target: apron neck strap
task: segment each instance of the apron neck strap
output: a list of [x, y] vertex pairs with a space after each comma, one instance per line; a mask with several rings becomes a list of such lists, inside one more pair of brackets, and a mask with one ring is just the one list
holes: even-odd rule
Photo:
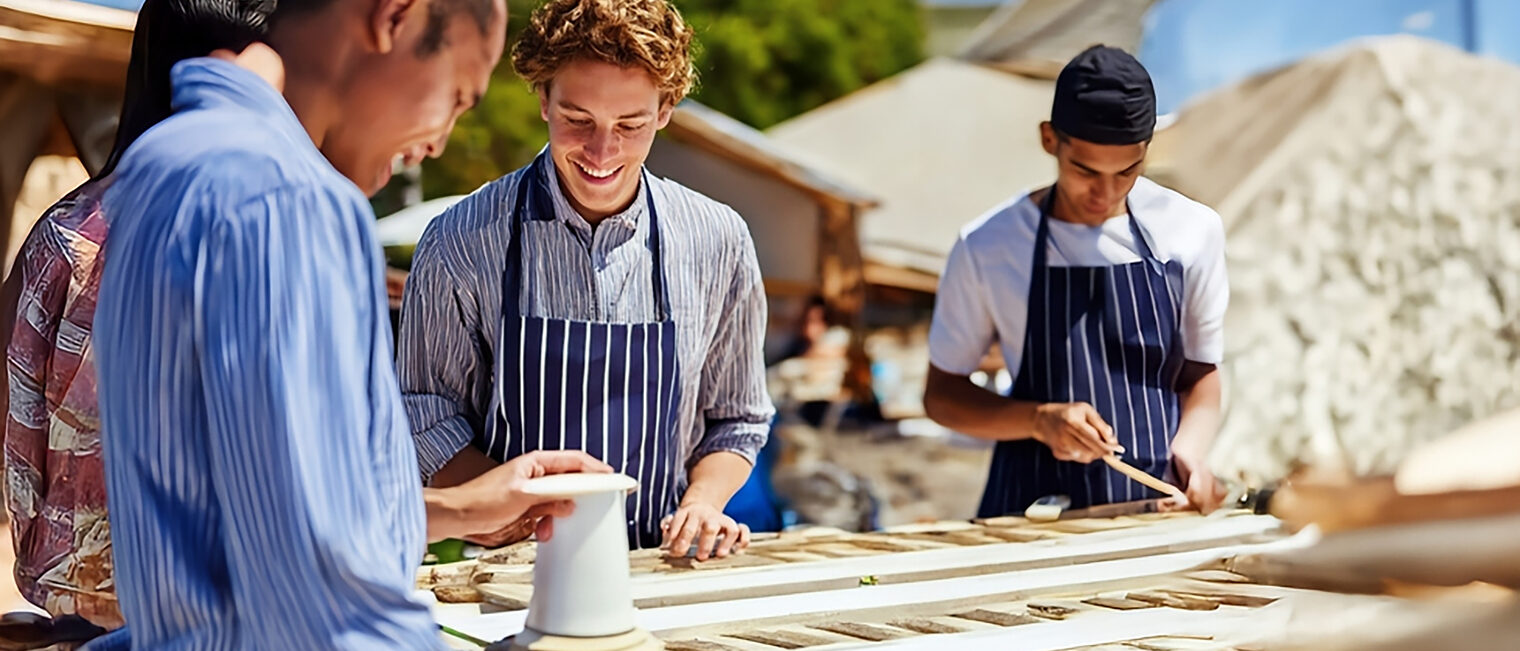
[[[552, 161], [546, 148], [524, 171], [517, 185], [515, 198], [509, 215], [510, 233], [503, 282], [503, 309], [510, 315], [517, 315], [521, 309], [519, 304], [523, 282], [523, 269], [527, 266], [523, 263], [522, 226], [532, 215], [552, 215], [554, 207], [547, 184], [557, 182]], [[650, 223], [646, 244], [652, 255], [652, 286], [659, 313], [658, 321], [668, 321], [672, 314], [666, 283], [662, 254], [662, 244], [656, 204], [648, 172], [641, 167], [640, 185], [645, 194], [646, 210]]]
[[[1058, 187], [1052, 184], [1040, 203], [1040, 217], [1038, 221], [1033, 259], [1034, 268], [1044, 268], [1047, 260], [1048, 221], [1053, 212], [1054, 202]], [[1159, 262], [1143, 232], [1140, 225], [1133, 212], [1129, 201], [1126, 196], [1125, 207], [1130, 229], [1138, 255], [1153, 266]]]

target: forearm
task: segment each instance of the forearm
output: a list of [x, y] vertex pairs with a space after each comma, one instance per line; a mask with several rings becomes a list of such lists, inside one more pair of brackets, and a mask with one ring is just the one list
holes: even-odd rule
[[1186, 362], [1182, 376], [1179, 380], [1181, 411], [1177, 433], [1172, 442], [1173, 455], [1183, 458], [1190, 468], [1205, 463], [1221, 424], [1221, 401], [1222, 391], [1219, 371], [1216, 366]]
[[473, 445], [468, 445], [463, 448], [447, 463], [432, 476], [429, 486], [439, 489], [457, 486], [471, 481], [500, 464]]
[[1039, 403], [1012, 399], [995, 393], [976, 385], [964, 376], [958, 376], [931, 366], [924, 401], [927, 415], [942, 426], [980, 439], [999, 441], [1032, 438], [1034, 418]]
[[468, 520], [468, 507], [459, 487], [444, 488], [429, 488], [422, 489], [426, 513], [426, 534], [429, 543], [452, 538], [458, 538], [472, 533], [465, 525]]
[[751, 463], [741, 455], [733, 452], [714, 452], [703, 457], [692, 469], [690, 475], [689, 486], [681, 501], [682, 507], [694, 504], [707, 504], [721, 511], [732, 497], [747, 480], [752, 469]]

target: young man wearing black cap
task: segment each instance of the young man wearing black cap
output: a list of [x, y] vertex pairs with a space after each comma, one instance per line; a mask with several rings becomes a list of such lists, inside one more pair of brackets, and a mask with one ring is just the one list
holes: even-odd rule
[[[1052, 186], [1017, 196], [964, 228], [952, 250], [940, 284], [930, 337], [930, 367], [925, 402], [929, 416], [944, 426], [998, 443], [979, 514], [988, 517], [1020, 512], [1045, 495], [1068, 495], [1074, 508], [1160, 496], [1096, 460], [1112, 454], [1149, 473], [1184, 486], [1190, 504], [1207, 512], [1218, 506], [1223, 496], [1205, 462], [1219, 423], [1223, 319], [1228, 299], [1222, 222], [1213, 210], [1140, 176], [1156, 121], [1154, 90], [1147, 72], [1133, 57], [1115, 48], [1096, 46], [1081, 53], [1064, 68], [1057, 81], [1051, 119], [1039, 125], [1043, 147], [1058, 161], [1058, 179]], [[1010, 396], [994, 394], [968, 379], [994, 341], [1015, 378]], [[1181, 508], [1180, 499], [1163, 504]]]

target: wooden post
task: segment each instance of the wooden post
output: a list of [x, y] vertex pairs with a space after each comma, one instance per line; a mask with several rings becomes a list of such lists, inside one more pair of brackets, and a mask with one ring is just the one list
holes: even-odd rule
[[848, 327], [852, 335], [847, 355], [848, 365], [843, 388], [855, 402], [865, 404], [873, 403], [875, 399], [871, 383], [870, 362], [864, 347], [865, 334], [861, 316], [865, 300], [864, 258], [861, 251], [856, 206], [833, 197], [820, 196], [821, 212], [819, 223], [819, 274], [821, 291], [831, 322]]

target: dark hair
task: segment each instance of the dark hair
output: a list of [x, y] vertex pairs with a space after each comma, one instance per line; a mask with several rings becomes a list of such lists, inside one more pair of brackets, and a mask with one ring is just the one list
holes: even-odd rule
[[[428, 7], [427, 21], [424, 27], [424, 31], [415, 53], [420, 58], [429, 56], [441, 49], [445, 41], [445, 34], [451, 18], [461, 13], [468, 13], [483, 36], [496, 9], [493, 0], [433, 0]], [[279, 5], [271, 22], [279, 22], [291, 17], [324, 9], [331, 4], [332, 0], [279, 0]]]
[[418, 57], [427, 57], [437, 52], [444, 44], [444, 35], [450, 19], [460, 13], [468, 13], [484, 37], [495, 8], [493, 0], [434, 0], [429, 6], [427, 23], [416, 51]]
[[276, 4], [276, 0], [146, 0], [139, 9], [125, 86], [125, 93], [113, 149], [95, 179], [103, 178], [113, 172], [126, 149], [147, 130], [172, 114], [170, 76], [171, 67], [182, 60], [206, 55], [219, 48], [240, 51], [264, 36], [266, 21]]

